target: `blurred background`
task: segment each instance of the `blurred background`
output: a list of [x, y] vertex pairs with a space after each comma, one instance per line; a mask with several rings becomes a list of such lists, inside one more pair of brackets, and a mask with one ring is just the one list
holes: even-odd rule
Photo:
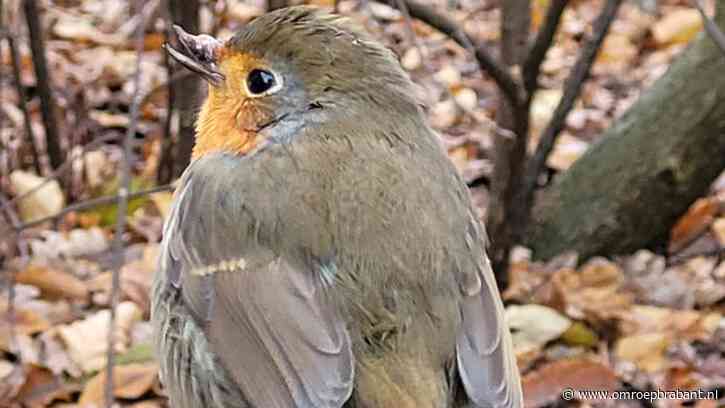
[[[189, 162], [196, 115], [207, 85], [169, 59], [161, 45], [174, 42], [170, 24], [225, 39], [250, 20], [272, 9], [303, 3], [334, 10], [360, 23], [395, 52], [416, 84], [433, 128], [468, 185], [491, 238], [490, 252], [507, 309], [528, 407], [716, 407], [725, 405], [725, 73], [725, 1], [643, 0], [246, 0], [130, 1], [108, 0], [1, 0], [0, 5], [0, 398], [0, 407], [107, 406], [111, 395], [117, 406], [148, 408], [166, 406], [150, 344], [149, 295], [163, 223], [172, 198], [173, 184]], [[702, 390], [701, 398], [610, 400], [561, 398], [567, 389], [613, 391]]]

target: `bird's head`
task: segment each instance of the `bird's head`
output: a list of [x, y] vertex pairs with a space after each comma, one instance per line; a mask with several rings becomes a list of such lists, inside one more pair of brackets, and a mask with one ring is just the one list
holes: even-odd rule
[[220, 150], [247, 155], [266, 143], [291, 141], [301, 128], [332, 121], [367, 122], [367, 126], [375, 126], [379, 118], [396, 118], [420, 115], [410, 81], [391, 52], [346, 18], [308, 7], [292, 7], [258, 17], [225, 42], [206, 35], [192, 35], [175, 26], [181, 49], [167, 48], [172, 57], [209, 82], [209, 93], [197, 119], [197, 139], [193, 154], [196, 159], [207, 152]]

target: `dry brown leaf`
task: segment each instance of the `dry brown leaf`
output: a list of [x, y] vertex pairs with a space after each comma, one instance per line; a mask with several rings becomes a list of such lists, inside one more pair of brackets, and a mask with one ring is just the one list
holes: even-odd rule
[[[117, 366], [114, 369], [113, 381], [114, 387], [114, 396], [118, 398], [133, 399], [139, 398], [152, 389], [158, 378], [158, 365], [154, 363], [148, 363], [144, 364], [132, 364]], [[104, 402], [104, 391], [106, 380], [106, 374], [104, 369], [86, 383], [79, 400], [80, 406], [87, 406], [91, 405], [102, 406]]]
[[35, 365], [26, 366], [26, 381], [20, 389], [16, 397], [16, 401], [26, 407], [35, 408], [40, 408], [48, 406], [52, 402], [56, 400], [71, 401], [72, 393], [77, 391], [77, 387], [65, 383], [61, 377], [55, 375], [46, 369]]
[[159, 192], [149, 196], [161, 215], [164, 221], [168, 216], [173, 198], [173, 193], [169, 192]]
[[725, 217], [718, 218], [712, 223], [711, 228], [714, 236], [721, 247], [725, 247]]
[[619, 386], [619, 382], [614, 372], [608, 367], [600, 363], [584, 358], [575, 358], [555, 361], [544, 365], [524, 376], [522, 380], [522, 385], [524, 396], [524, 406], [528, 408], [542, 407], [555, 402], [559, 400], [562, 392], [566, 389], [583, 390], [598, 390], [615, 391]]
[[22, 283], [38, 287], [43, 295], [53, 299], [62, 298], [67, 298], [79, 300], [84, 300], [88, 298], [89, 292], [84, 282], [69, 273], [62, 271], [42, 262], [33, 262], [16, 275], [16, 281]]
[[[120, 287], [121, 287], [122, 299], [127, 299], [133, 301], [141, 310], [146, 315], [149, 309], [150, 300], [149, 296], [154, 273], [157, 267], [157, 261], [159, 245], [154, 243], [143, 246], [143, 255], [140, 259], [132, 261], [122, 267]], [[98, 275], [87, 282], [88, 289], [94, 293], [93, 298], [94, 303], [100, 305], [107, 305], [110, 294], [112, 282], [112, 273], [109, 271]]]
[[[10, 339], [11, 329], [14, 329], [16, 334], [30, 335], [47, 330], [51, 327], [51, 323], [44, 317], [34, 311], [16, 306], [14, 313], [14, 318], [12, 320], [6, 304], [0, 305], [0, 350], [10, 351]], [[15, 322], [11, 325], [11, 320]]]
[[693, 8], [678, 8], [665, 14], [663, 18], [656, 22], [652, 28], [652, 33], [656, 43], [659, 45], [682, 44], [688, 43], [702, 28], [702, 19], [697, 10]]
[[643, 305], [636, 305], [631, 307], [630, 312], [620, 321], [620, 332], [629, 335], [638, 335], [656, 332], [666, 334], [668, 338], [689, 341], [710, 339], [715, 332], [722, 318], [721, 313], [711, 312], [702, 312], [694, 310], [679, 310]]
[[[101, 369], [105, 365], [110, 315], [110, 310], [102, 310], [85, 318], [67, 325], [58, 326], [58, 333], [61, 339], [65, 343], [72, 361], [76, 364], [86, 373]], [[118, 352], [125, 351], [129, 342], [130, 329], [133, 324], [141, 320], [141, 310], [132, 302], [123, 302], [118, 305], [116, 319], [116, 340], [115, 344]]]
[[26, 370], [20, 365], [15, 365], [10, 372], [7, 372], [4, 376], [0, 377], [0, 406], [5, 407], [12, 407], [13, 403], [17, 404], [16, 399], [17, 394], [26, 381]]
[[83, 374], [78, 366], [71, 361], [67, 351], [63, 346], [58, 338], [55, 330], [51, 329], [41, 334], [38, 339], [43, 355], [42, 365], [47, 368], [56, 375], [60, 375], [67, 374], [75, 378], [79, 378]]
[[624, 278], [623, 273], [619, 266], [603, 258], [593, 258], [582, 267], [579, 272], [566, 268], [557, 271], [552, 278], [552, 283], [556, 291], [556, 295], [561, 299], [567, 315], [576, 319], [585, 319], [595, 324], [611, 319], [617, 319], [629, 309], [635, 296], [624, 288]]
[[615, 354], [618, 358], [635, 364], [639, 369], [650, 373], [662, 370], [665, 366], [666, 361], [665, 354], [673, 339], [667, 334], [659, 332], [622, 337], [617, 342], [615, 348]]
[[605, 63], [610, 65], [609, 69], [616, 68], [622, 69], [628, 67], [633, 60], [638, 54], [639, 50], [632, 42], [628, 35], [617, 33], [611, 33], [606, 38], [598, 55], [597, 62]]
[[712, 197], [706, 197], [698, 199], [678, 221], [672, 229], [670, 235], [670, 241], [668, 249], [669, 253], [674, 253], [684, 248], [707, 229], [710, 226], [720, 209], [720, 204]]

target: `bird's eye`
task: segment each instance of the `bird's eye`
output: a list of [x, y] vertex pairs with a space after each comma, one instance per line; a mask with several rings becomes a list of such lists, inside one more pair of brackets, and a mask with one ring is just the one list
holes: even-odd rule
[[269, 71], [261, 69], [254, 69], [248, 74], [246, 83], [250, 96], [260, 96], [272, 93], [279, 89], [281, 85], [274, 74]]

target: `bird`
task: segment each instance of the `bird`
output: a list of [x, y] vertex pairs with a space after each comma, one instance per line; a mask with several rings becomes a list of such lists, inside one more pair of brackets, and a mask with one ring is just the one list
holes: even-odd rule
[[152, 288], [151, 316], [162, 383], [173, 407], [322, 408], [378, 408], [523, 407], [521, 384], [502, 302], [486, 252], [487, 238], [465, 184], [429, 124], [413, 83], [394, 54], [352, 19], [307, 6], [296, 6], [260, 15], [224, 41], [205, 34], [192, 34], [175, 25], [178, 46], [164, 45], [172, 58], [208, 82], [208, 92], [198, 113], [191, 161], [179, 180], [163, 231], [159, 264]]

